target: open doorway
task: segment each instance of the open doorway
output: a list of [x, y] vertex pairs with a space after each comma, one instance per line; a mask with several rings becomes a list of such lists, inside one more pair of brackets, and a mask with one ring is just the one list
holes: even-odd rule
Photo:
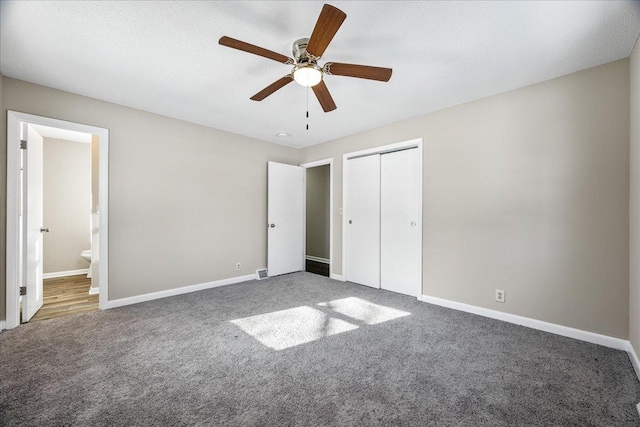
[[7, 289], [6, 296], [7, 318], [6, 328], [12, 328], [24, 322], [42, 320], [96, 310], [106, 305], [107, 287], [107, 233], [108, 131], [104, 129], [10, 111], [8, 115], [7, 248]]
[[332, 158], [301, 165], [306, 169], [305, 186], [305, 271], [312, 273], [330, 277], [332, 253], [331, 245], [332, 185]]
[[[98, 220], [99, 216], [98, 187], [99, 138], [95, 135], [46, 126], [25, 123], [30, 141], [42, 139], [42, 172], [31, 171], [32, 175], [42, 175], [42, 184], [26, 181], [30, 187], [26, 193], [38, 192], [37, 196], [42, 198], [42, 222], [44, 230], [41, 234], [42, 239], [43, 305], [28, 321], [36, 321], [98, 310], [98, 300], [99, 286], [97, 274], [93, 274], [97, 267], [99, 232]], [[24, 305], [21, 310], [21, 322], [26, 322]], [[21, 187], [25, 188], [25, 171], [23, 167]], [[28, 150], [21, 150], [23, 166]], [[31, 213], [34, 209], [28, 207], [21, 211]], [[21, 224], [26, 222], [23, 214]], [[22, 249], [21, 254], [30, 253]], [[34, 195], [28, 199], [33, 202]], [[24, 242], [22, 233], [20, 240]]]

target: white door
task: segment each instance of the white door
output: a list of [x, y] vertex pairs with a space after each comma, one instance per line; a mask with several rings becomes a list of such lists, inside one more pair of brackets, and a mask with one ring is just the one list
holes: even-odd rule
[[378, 288], [380, 287], [380, 154], [347, 160], [347, 188], [346, 237], [347, 241], [346, 258], [346, 280], [351, 282]]
[[272, 162], [268, 162], [268, 276], [274, 276], [304, 270], [304, 168], [296, 166]]
[[27, 138], [27, 148], [23, 152], [23, 166], [24, 170], [23, 195], [23, 284], [26, 288], [26, 294], [22, 298], [22, 321], [27, 323], [43, 305], [43, 231], [40, 231], [43, 227], [43, 139], [32, 127], [28, 125]]
[[421, 219], [420, 166], [419, 149], [409, 149], [381, 155], [381, 288], [392, 291], [417, 297], [421, 286], [422, 244]]

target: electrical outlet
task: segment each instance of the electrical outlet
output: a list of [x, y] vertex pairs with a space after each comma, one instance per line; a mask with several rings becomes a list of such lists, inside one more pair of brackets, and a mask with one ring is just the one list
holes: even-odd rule
[[236, 264], [236, 270], [239, 271], [241, 270], [241, 263], [239, 262], [237, 263]]
[[504, 290], [496, 289], [495, 292], [495, 299], [497, 302], [504, 303], [505, 301], [505, 292]]

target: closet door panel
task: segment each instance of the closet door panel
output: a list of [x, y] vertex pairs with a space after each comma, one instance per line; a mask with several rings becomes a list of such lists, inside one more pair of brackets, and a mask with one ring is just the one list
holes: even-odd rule
[[346, 277], [348, 281], [377, 288], [380, 288], [380, 154], [347, 160], [347, 177], [346, 236], [347, 240], [346, 261]]
[[419, 152], [416, 148], [381, 155], [381, 288], [392, 291], [417, 297], [421, 287], [422, 242], [420, 182], [420, 163]]

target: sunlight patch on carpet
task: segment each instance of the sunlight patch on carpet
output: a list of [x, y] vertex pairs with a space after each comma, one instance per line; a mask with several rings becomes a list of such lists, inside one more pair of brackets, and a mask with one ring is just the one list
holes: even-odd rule
[[233, 320], [231, 322], [264, 345], [275, 350], [281, 350], [317, 340], [325, 337], [357, 329], [358, 326], [340, 319], [333, 318], [319, 310], [305, 306], [279, 311]]
[[342, 299], [320, 303], [316, 305], [328, 308], [343, 315], [356, 319], [369, 325], [373, 325], [406, 316], [411, 315], [411, 313], [388, 307], [372, 303], [363, 299], [355, 297], [349, 297]]

